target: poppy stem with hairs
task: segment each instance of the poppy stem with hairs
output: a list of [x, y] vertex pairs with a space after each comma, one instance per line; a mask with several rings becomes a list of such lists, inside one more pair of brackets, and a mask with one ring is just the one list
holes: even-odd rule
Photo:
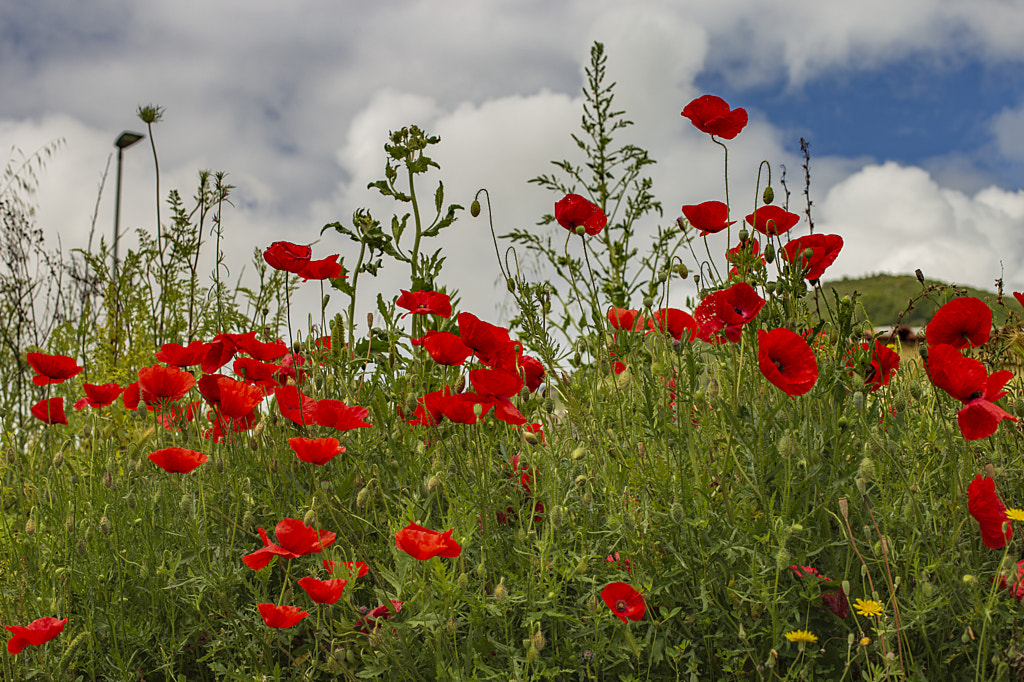
[[[724, 156], [724, 169], [725, 191], [725, 202], [727, 206], [730, 206], [729, 194], [728, 171], [728, 147], [714, 135], [711, 135], [711, 140], [723, 148]], [[727, 226], [727, 243], [731, 243], [731, 231]]]

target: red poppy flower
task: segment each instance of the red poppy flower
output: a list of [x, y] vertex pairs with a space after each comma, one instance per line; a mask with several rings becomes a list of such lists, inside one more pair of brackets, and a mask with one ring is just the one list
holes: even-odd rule
[[213, 340], [208, 343], [208, 351], [206, 356], [201, 363], [201, 368], [204, 373], [209, 374], [216, 372], [225, 364], [232, 359], [237, 349], [235, 342], [231, 339], [231, 335], [222, 333], [215, 336]]
[[251, 357], [241, 357], [234, 360], [232, 364], [232, 371], [246, 382], [260, 386], [269, 392], [279, 385], [274, 376], [282, 369], [280, 364], [263, 362]]
[[[1013, 535], [1012, 525], [1007, 516], [1005, 506], [995, 491], [995, 483], [994, 479], [979, 475], [968, 485], [968, 512], [979, 522], [983, 542], [989, 549], [1002, 549]], [[1004, 533], [1004, 523], [1006, 528]]]
[[166, 367], [159, 365], [142, 368], [138, 370], [140, 399], [148, 405], [156, 406], [168, 402], [173, 402], [181, 399], [195, 385], [195, 377], [174, 367]]
[[733, 139], [738, 135], [748, 122], [748, 115], [745, 109], [741, 108], [731, 109], [727, 102], [721, 98], [713, 95], [704, 95], [688, 103], [680, 114], [689, 119], [698, 130], [713, 136], [717, 136], [727, 140]]
[[311, 412], [313, 417], [313, 423], [342, 431], [346, 431], [358, 428], [372, 428], [371, 424], [363, 421], [369, 412], [368, 408], [357, 406], [346, 406], [342, 401], [331, 399], [323, 399], [316, 402]]
[[30, 408], [30, 412], [35, 418], [48, 424], [68, 424], [64, 410], [64, 401], [63, 397], [59, 396], [48, 399], [41, 400]]
[[979, 360], [965, 357], [950, 345], [941, 344], [930, 348], [927, 367], [932, 383], [966, 405], [958, 413], [958, 424], [966, 440], [976, 440], [988, 437], [996, 431], [1000, 422], [1005, 419], [1018, 420], [993, 402], [1007, 395], [1003, 388], [1014, 373], [1007, 371], [997, 371], [990, 376]]
[[746, 216], [745, 221], [757, 231], [767, 236], [784, 234], [799, 222], [799, 215], [787, 211], [776, 205], [761, 206], [756, 212]]
[[446, 395], [450, 395], [450, 390], [447, 385], [443, 391], [436, 391], [428, 393], [417, 399], [417, 407], [413, 414], [414, 419], [407, 421], [408, 425], [436, 426], [441, 421], [443, 414], [440, 402]]
[[816, 578], [828, 584], [822, 584], [822, 604], [840, 618], [844, 619], [848, 617], [850, 610], [847, 596], [842, 587], [835, 584], [832, 579], [823, 575], [814, 567], [791, 565], [790, 567], [798, 578]]
[[283, 629], [292, 627], [310, 614], [298, 607], [285, 605], [280, 606], [270, 603], [261, 603], [257, 605], [261, 616], [267, 626], [276, 629]]
[[652, 330], [666, 332], [677, 341], [682, 341], [684, 334], [688, 337], [686, 342], [692, 342], [700, 330], [700, 326], [690, 314], [676, 308], [664, 308], [655, 312], [648, 321], [648, 327]]
[[766, 302], [756, 292], [751, 285], [745, 282], [737, 282], [727, 289], [714, 291], [703, 299], [694, 312], [694, 318], [700, 326], [699, 338], [705, 341], [711, 341], [713, 336], [720, 333], [730, 342], [739, 342], [741, 335], [742, 327], [756, 316]]
[[355, 630], [363, 634], [368, 634], [372, 631], [375, 631], [381, 621], [389, 619], [401, 611], [404, 602], [396, 600], [390, 600], [391, 606], [383, 604], [373, 609], [353, 624]]
[[[83, 389], [86, 395], [85, 399], [87, 407], [99, 408], [111, 405], [121, 394], [123, 390], [118, 384], [114, 383], [99, 385], [83, 383]], [[76, 409], [80, 409], [76, 403]]]
[[307, 375], [307, 371], [301, 368], [308, 363], [306, 357], [296, 352], [291, 352], [282, 357], [274, 376], [277, 382], [282, 385], [288, 383], [289, 379], [294, 383], [302, 383]]
[[509, 399], [520, 392], [525, 384], [520, 375], [500, 369], [478, 369], [469, 371], [470, 382], [481, 398], [494, 400], [495, 410], [495, 419], [514, 425], [523, 425], [527, 420], [512, 403]]
[[32, 622], [27, 626], [5, 626], [3, 627], [13, 635], [8, 644], [8, 652], [13, 655], [19, 654], [25, 647], [30, 645], [39, 646], [55, 638], [61, 634], [68, 619], [66, 618], [61, 620], [50, 617], [43, 617]]
[[284, 241], [279, 241], [274, 243], [264, 251], [263, 256], [265, 261], [273, 268], [296, 274], [302, 271], [310, 261], [312, 253], [311, 247], [307, 245], [298, 245]]
[[801, 395], [809, 391], [817, 381], [818, 371], [816, 359], [813, 352], [802, 336], [786, 328], [778, 328], [770, 331], [758, 330], [758, 345], [759, 367], [763, 375], [773, 384], [792, 397]]
[[583, 226], [586, 234], [592, 236], [599, 234], [605, 227], [607, 223], [607, 217], [601, 208], [580, 195], [574, 194], [568, 194], [555, 204], [554, 213], [556, 221], [563, 227], [571, 232], [575, 232], [578, 226]]
[[461, 553], [461, 548], [452, 538], [453, 528], [442, 533], [424, 528], [415, 523], [411, 523], [406, 527], [395, 533], [396, 547], [418, 560], [425, 560], [438, 556], [446, 558], [457, 558]]
[[632, 310], [612, 307], [608, 313], [608, 318], [611, 325], [614, 329], [629, 331], [638, 331], [644, 327], [644, 319], [638, 310]]
[[122, 402], [125, 408], [133, 411], [137, 411], [140, 398], [140, 391], [138, 382], [132, 382], [126, 387], [124, 389], [121, 395]]
[[465, 345], [460, 337], [449, 332], [438, 332], [430, 329], [424, 337], [411, 339], [412, 346], [422, 346], [436, 363], [448, 366], [461, 366], [473, 351]]
[[189, 473], [208, 461], [207, 455], [183, 447], [171, 446], [152, 452], [148, 457], [152, 462], [169, 473]]
[[35, 352], [26, 353], [26, 359], [37, 373], [32, 380], [35, 385], [42, 386], [53, 384], [59, 384], [83, 371], [83, 367], [78, 365], [72, 358], [64, 355], [51, 355]]
[[226, 376], [217, 376], [217, 381], [219, 396], [219, 404], [218, 409], [220, 414], [231, 419], [242, 419], [253, 413], [255, 409], [264, 398], [263, 391], [258, 387], [251, 384], [241, 382]]
[[338, 440], [334, 438], [311, 439], [299, 437], [293, 437], [288, 440], [290, 446], [301, 461], [317, 465], [323, 465], [338, 455], [346, 451], [345, 447], [341, 446]]
[[360, 561], [354, 561], [340, 562], [323, 559], [323, 565], [325, 570], [333, 576], [340, 575], [347, 575], [349, 580], [367, 575], [369, 569], [367, 563]]
[[728, 221], [729, 210], [727, 204], [719, 201], [707, 201], [696, 205], [682, 205], [683, 214], [692, 227], [700, 231], [700, 236], [721, 232], [737, 221]]
[[[813, 234], [792, 240], [784, 245], [782, 253], [785, 260], [791, 263], [798, 259], [804, 272], [804, 278], [811, 281], [819, 279], [827, 268], [835, 261], [843, 245], [843, 239], [837, 235]], [[805, 252], [809, 248], [813, 253], [808, 257]]]
[[308, 425], [316, 423], [313, 415], [318, 401], [306, 396], [295, 386], [282, 386], [275, 389], [275, 396], [279, 410], [282, 416], [299, 425]]
[[532, 356], [520, 355], [519, 359], [520, 373], [527, 387], [531, 393], [535, 392], [540, 386], [544, 377], [546, 372], [541, 362]]
[[405, 290], [401, 290], [401, 295], [396, 302], [396, 306], [408, 310], [402, 316], [403, 318], [411, 314], [432, 314], [444, 318], [450, 318], [452, 310], [449, 296], [443, 292], [425, 291], [410, 292]]
[[305, 281], [312, 279], [322, 280], [325, 279], [334, 279], [340, 277], [348, 278], [342, 275], [343, 267], [337, 261], [341, 254], [335, 254], [320, 260], [310, 260], [306, 264], [297, 274]]
[[1001, 572], [1000, 577], [1000, 588], [1010, 590], [1010, 594], [1015, 597], [1018, 602], [1021, 602], [1024, 597], [1024, 558], [1016, 563], [1016, 575], [1012, 583], [1008, 582], [1007, 576]]
[[335, 541], [337, 534], [324, 530], [317, 530], [304, 524], [301, 519], [285, 518], [275, 526], [275, 534], [278, 544], [271, 543], [264, 528], [257, 529], [264, 546], [258, 550], [243, 557], [243, 562], [253, 570], [259, 570], [266, 566], [275, 556], [294, 558], [313, 553], [318, 553]]
[[314, 602], [321, 604], [333, 604], [338, 601], [348, 581], [344, 579], [333, 579], [322, 581], [314, 577], [307, 577], [298, 580], [298, 584]]
[[236, 349], [246, 353], [257, 360], [264, 362], [272, 362], [288, 354], [290, 349], [284, 342], [279, 340], [267, 343], [262, 342], [255, 338], [255, 332], [251, 332], [240, 336], [235, 340], [237, 344]]
[[981, 346], [989, 340], [992, 324], [992, 311], [983, 301], [974, 297], [960, 297], [950, 301], [940, 308], [926, 325], [926, 338], [929, 346], [947, 344], [956, 349], [973, 346]]
[[528, 494], [532, 494], [532, 487], [537, 476], [537, 467], [529, 464], [524, 459], [523, 461], [518, 453], [511, 457], [510, 462], [511, 472], [510, 477], [518, 480], [524, 491]]
[[[869, 388], [869, 392], [873, 392], [889, 384], [893, 373], [898, 369], [900, 362], [900, 355], [876, 339], [871, 359], [871, 363], [866, 372], [864, 384]], [[863, 349], [868, 349], [868, 343], [861, 344]]]
[[543, 445], [545, 437], [543, 429], [543, 424], [539, 423], [530, 423], [532, 424], [527, 424], [522, 427], [523, 431], [526, 432], [535, 434], [538, 440], [538, 445]]
[[646, 603], [641, 593], [627, 583], [619, 582], [611, 582], [601, 591], [601, 597], [612, 611], [614, 615], [624, 622], [628, 620], [638, 621], [644, 618], [646, 610]]
[[210, 344], [197, 340], [185, 346], [175, 343], [165, 343], [160, 350], [154, 353], [155, 358], [160, 362], [180, 368], [198, 365], [204, 361], [210, 350]]
[[492, 365], [499, 360], [515, 353], [515, 346], [509, 337], [509, 331], [505, 328], [482, 321], [473, 314], [464, 312], [459, 314], [457, 318], [462, 342], [476, 353], [481, 362], [487, 365]]
[[1013, 292], [1014, 297], [1021, 306], [1024, 306], [1024, 293], [1018, 292]]
[[[494, 400], [486, 398], [470, 391], [452, 395], [444, 394], [435, 401], [435, 405], [439, 407], [443, 416], [455, 423], [473, 425], [488, 412], [494, 404]], [[476, 412], [478, 404], [480, 408], [480, 415]]]

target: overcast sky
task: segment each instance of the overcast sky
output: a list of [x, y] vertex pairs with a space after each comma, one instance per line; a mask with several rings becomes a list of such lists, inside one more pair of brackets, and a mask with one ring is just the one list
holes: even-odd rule
[[[721, 198], [721, 150], [679, 115], [686, 102], [708, 92], [749, 110], [751, 123], [729, 146], [732, 201], [751, 202], [758, 161], [787, 166], [791, 189], [801, 189], [799, 138], [811, 141], [815, 232], [841, 234], [846, 246], [827, 276], [914, 272], [989, 288], [1001, 273], [1010, 289], [1024, 288], [1024, 11], [1016, 0], [702, 1], [407, 0], [373, 3], [339, 0], [267, 0], [174, 2], [38, 0], [0, 3], [0, 146], [29, 153], [60, 137], [66, 141], [40, 178], [38, 223], [66, 248], [85, 247], [104, 167], [121, 130], [146, 130], [134, 113], [140, 104], [165, 106], [165, 119], [155, 129], [163, 192], [174, 188], [191, 197], [199, 169], [225, 170], [236, 189], [224, 222], [236, 274], [255, 249], [280, 239], [313, 243], [325, 222], [350, 222], [353, 211], [365, 206], [386, 223], [392, 209], [365, 186], [382, 175], [387, 131], [414, 123], [443, 138], [435, 153], [445, 185], [448, 200], [468, 206], [479, 186], [490, 189], [499, 233], [532, 226], [560, 198], [525, 182], [562, 158], [580, 162], [570, 136], [579, 126], [583, 72], [593, 40], [605, 43], [618, 104], [636, 124], [622, 139], [650, 150], [655, 193], [667, 209], [662, 226], [675, 219], [681, 205]], [[498, 272], [486, 226], [465, 214], [444, 237], [448, 262], [441, 281], [463, 293], [462, 309], [496, 321], [504, 295], [492, 287]], [[155, 211], [153, 158], [147, 142], [126, 150], [122, 229], [154, 228]], [[350, 266], [358, 253], [338, 235], [328, 232], [314, 247], [314, 258], [340, 252]], [[97, 231], [109, 238], [113, 222], [113, 169], [100, 199]], [[376, 283], [386, 297], [396, 296], [406, 273], [392, 270]], [[320, 289], [306, 283], [303, 306], [312, 310]], [[328, 315], [341, 309], [338, 293]], [[793, 235], [808, 233], [803, 220]]]

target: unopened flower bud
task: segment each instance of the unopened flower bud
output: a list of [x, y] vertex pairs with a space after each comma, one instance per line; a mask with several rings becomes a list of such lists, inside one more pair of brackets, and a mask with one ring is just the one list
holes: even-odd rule
[[774, 192], [771, 186], [766, 186], [764, 190], [762, 195], [762, 199], [763, 203], [767, 205], [772, 203], [774, 199]]
[[460, 589], [465, 590], [469, 587], [469, 580], [468, 576], [464, 571], [458, 576], [457, 583]]
[[514, 293], [516, 289], [516, 284], [515, 280], [511, 278], [506, 278], [506, 287], [509, 293]]
[[549, 397], [544, 399], [543, 404], [543, 408], [545, 412], [550, 413], [554, 412], [554, 400]]
[[482, 562], [476, 567], [476, 574], [481, 580], [486, 579], [487, 573], [487, 569], [485, 564]]
[[52, 465], [55, 469], [59, 469], [64, 463], [64, 458], [63, 451], [58, 451], [54, 456], [52, 460]]
[[34, 520], [30, 517], [26, 520], [24, 531], [27, 536], [31, 537], [35, 534], [36, 528], [36, 524]]
[[685, 520], [685, 511], [683, 507], [680, 503], [676, 502], [671, 505], [669, 513], [670, 517], [675, 524], [682, 524]]
[[789, 566], [791, 562], [791, 554], [784, 546], [777, 551], [776, 558], [776, 566], [777, 570], [783, 570]]
[[645, 296], [643, 300], [643, 304], [645, 308], [650, 308], [654, 305], [654, 301], [653, 297], [649, 296]]
[[585, 575], [589, 568], [588, 558], [585, 556], [580, 559], [577, 566], [576, 572], [581, 575]]
[[875, 466], [873, 460], [869, 457], [866, 456], [861, 459], [858, 469], [858, 477], [862, 478], [867, 482], [873, 481], [875, 477]]
[[308, 509], [303, 518], [304, 525], [312, 527], [316, 525], [317, 521], [317, 515], [315, 509], [312, 508]]
[[582, 236], [586, 233], [585, 231], [585, 227], [582, 225], [578, 225], [575, 229], [575, 233], [580, 236]]
[[857, 413], [859, 414], [863, 413], [864, 407], [864, 394], [860, 391], [855, 391], [852, 397], [853, 406]]
[[775, 247], [773, 243], [769, 242], [766, 246], [763, 252], [763, 256], [766, 262], [770, 264], [774, 261], [776, 252], [775, 251]]
[[571, 457], [573, 460], [578, 461], [582, 459], [586, 456], [587, 452], [586, 448], [583, 446], [579, 446], [572, 452]]
[[531, 663], [535, 662], [539, 657], [539, 653], [537, 649], [531, 643], [527, 651], [526, 660]]
[[749, 231], [744, 228], [738, 232], [738, 237], [740, 244], [744, 244], [748, 240], [749, 236]]
[[474, 199], [471, 203], [470, 209], [470, 213], [472, 217], [479, 217], [481, 210], [481, 206], [478, 200]]
[[566, 511], [564, 507], [556, 504], [551, 510], [550, 519], [552, 527], [557, 530], [564, 525], [566, 515]]
[[523, 401], [529, 400], [531, 394], [530, 390], [528, 386], [524, 385], [520, 391], [519, 397]]
[[545, 648], [546, 644], [546, 639], [542, 631], [538, 629], [534, 634], [531, 640], [532, 645], [535, 650], [539, 652]]
[[184, 493], [181, 498], [179, 503], [179, 507], [183, 515], [190, 516], [194, 513], [194, 501], [192, 497], [189, 493]]
[[372, 493], [371, 488], [368, 486], [361, 489], [357, 495], [356, 502], [357, 508], [362, 509], [370, 501]]
[[430, 477], [427, 482], [427, 487], [428, 491], [433, 492], [437, 488], [440, 483], [439, 477], [435, 474]]
[[104, 535], [109, 535], [112, 531], [112, 525], [110, 519], [105, 513], [101, 518], [98, 525], [98, 530]]
[[676, 273], [680, 278], [685, 279], [688, 277], [689, 273], [687, 266], [683, 263], [679, 263], [676, 267]]
[[500, 602], [504, 601], [508, 595], [508, 591], [506, 585], [505, 587], [504, 578], [502, 578], [498, 585], [494, 589], [493, 594], [495, 601]]

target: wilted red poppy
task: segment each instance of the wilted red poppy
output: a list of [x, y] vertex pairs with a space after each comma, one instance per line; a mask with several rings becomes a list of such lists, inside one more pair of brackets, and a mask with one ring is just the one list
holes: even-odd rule
[[189, 473], [209, 460], [206, 454], [181, 447], [173, 446], [154, 451], [148, 457], [152, 462], [169, 473]]
[[312, 253], [311, 247], [307, 245], [298, 245], [284, 241], [279, 241], [274, 243], [264, 251], [263, 256], [265, 261], [273, 268], [296, 274], [302, 271], [310, 261]]
[[568, 194], [555, 204], [554, 213], [556, 221], [563, 227], [571, 232], [575, 232], [578, 227], [582, 226], [586, 234], [592, 236], [599, 234], [605, 227], [607, 223], [607, 217], [601, 208], [580, 195], [574, 194]]
[[402, 315], [403, 318], [411, 314], [432, 314], [444, 318], [450, 318], [452, 310], [449, 296], [443, 292], [427, 291], [410, 292], [405, 290], [401, 290], [401, 295], [396, 302], [396, 306], [409, 311]]
[[[111, 405], [121, 394], [123, 390], [117, 383], [111, 383], [99, 385], [83, 383], [83, 389], [86, 395], [85, 400], [85, 406], [95, 408], [99, 408]], [[76, 401], [76, 409], [80, 409], [78, 405]]]
[[[889, 384], [893, 373], [899, 368], [900, 360], [900, 355], [876, 339], [872, 353], [871, 363], [866, 371], [864, 385], [869, 388], [869, 392], [873, 392]], [[864, 343], [861, 348], [867, 349], [868, 344]]]
[[259, 570], [266, 566], [275, 556], [294, 558], [313, 553], [318, 553], [335, 541], [337, 534], [324, 530], [318, 530], [304, 524], [301, 519], [285, 518], [275, 526], [275, 534], [278, 544], [271, 543], [264, 528], [257, 529], [264, 546], [258, 550], [243, 557], [243, 562], [252, 570]]
[[638, 621], [644, 618], [646, 610], [646, 603], [641, 593], [627, 583], [619, 582], [611, 582], [601, 591], [601, 597], [614, 614], [624, 623], [628, 620]]
[[700, 327], [699, 338], [708, 342], [713, 341], [713, 336], [720, 333], [730, 342], [739, 342], [741, 335], [742, 327], [756, 316], [766, 302], [756, 292], [751, 285], [745, 282], [737, 282], [727, 289], [714, 291], [703, 299], [694, 312], [694, 318]]
[[26, 359], [37, 373], [32, 380], [35, 385], [42, 386], [53, 384], [59, 384], [83, 371], [84, 367], [77, 365], [73, 358], [63, 355], [52, 355], [36, 352], [26, 353]]
[[298, 584], [314, 602], [321, 604], [335, 604], [341, 596], [344, 589], [348, 581], [344, 579], [331, 579], [322, 581], [314, 577], [307, 576], [298, 580]]
[[430, 329], [426, 335], [418, 339], [411, 339], [413, 346], [422, 346], [436, 363], [448, 366], [461, 366], [473, 351], [465, 345], [460, 337], [449, 332], [438, 332]]
[[966, 440], [976, 440], [990, 436], [996, 431], [1000, 422], [1005, 419], [1018, 420], [993, 402], [1006, 395], [1005, 385], [1014, 374], [1005, 370], [995, 372], [990, 376], [982, 363], [978, 360], [962, 356], [959, 351], [947, 344], [940, 344], [929, 349], [928, 370], [932, 383], [966, 405], [958, 413], [958, 424]]
[[850, 610], [847, 596], [842, 587], [834, 583], [831, 578], [824, 576], [815, 567], [791, 565], [791, 569], [798, 578], [815, 578], [824, 582], [821, 586], [822, 592], [822, 604], [840, 618], [844, 619], [848, 617]]
[[334, 279], [340, 277], [346, 277], [342, 273], [343, 267], [337, 261], [341, 254], [335, 254], [320, 260], [310, 260], [306, 264], [297, 274], [305, 281], [311, 279], [323, 280], [324, 279]]
[[364, 634], [368, 634], [372, 631], [376, 630], [381, 621], [389, 619], [401, 611], [404, 602], [396, 600], [390, 600], [391, 604], [390, 608], [385, 604], [376, 607], [370, 611], [362, 618], [356, 621], [353, 626], [356, 631]]
[[492, 365], [500, 359], [515, 353], [515, 345], [511, 340], [508, 329], [482, 321], [473, 314], [464, 312], [459, 314], [457, 318], [462, 342], [476, 353], [478, 358], [486, 365]]
[[288, 440], [290, 446], [301, 461], [317, 465], [324, 465], [337, 455], [346, 452], [345, 447], [341, 446], [338, 440], [334, 438], [311, 439], [299, 437], [293, 437]]
[[728, 205], [719, 201], [707, 201], [696, 205], [682, 205], [683, 214], [692, 227], [700, 231], [700, 236], [721, 232], [737, 221], [728, 221], [729, 213]]
[[654, 312], [648, 322], [648, 327], [652, 330], [666, 332], [677, 341], [682, 341], [684, 334], [688, 337], [686, 341], [691, 343], [700, 330], [700, 326], [690, 314], [682, 310], [673, 308], [664, 308]]
[[267, 626], [276, 629], [283, 629], [292, 627], [310, 614], [298, 607], [286, 605], [278, 606], [271, 603], [261, 603], [257, 605], [261, 616]]
[[340, 562], [323, 559], [323, 565], [325, 570], [333, 576], [340, 575], [347, 575], [349, 580], [367, 575], [369, 568], [365, 562], [359, 561], [351, 562], [353, 561]]
[[799, 222], [799, 215], [786, 211], [777, 205], [767, 205], [759, 208], [753, 213], [746, 216], [745, 221], [757, 231], [767, 236], [783, 234], [789, 230]]
[[148, 405], [160, 405], [164, 403], [180, 400], [195, 384], [195, 377], [174, 367], [167, 367], [159, 365], [142, 368], [138, 370], [140, 399]]
[[526, 419], [512, 403], [509, 399], [520, 392], [524, 385], [523, 379], [520, 375], [500, 369], [477, 369], [469, 371], [469, 380], [480, 397], [494, 401], [495, 409], [495, 419], [514, 425], [520, 425], [526, 423]]
[[947, 344], [956, 349], [972, 346], [981, 346], [989, 340], [992, 324], [992, 313], [987, 304], [975, 297], [960, 297], [950, 301], [938, 309], [926, 326], [926, 338], [929, 346]]
[[35, 418], [48, 424], [68, 424], [64, 410], [64, 406], [63, 397], [60, 396], [47, 399], [41, 400], [30, 408], [30, 412]]
[[210, 344], [196, 339], [186, 346], [176, 343], [164, 343], [160, 350], [154, 353], [155, 358], [160, 362], [180, 368], [199, 365], [205, 360], [210, 350]]
[[357, 406], [346, 406], [342, 401], [331, 399], [323, 399], [316, 402], [311, 412], [315, 424], [336, 429], [342, 431], [346, 431], [358, 428], [372, 428], [371, 424], [363, 421], [369, 412], [368, 408]]
[[741, 108], [731, 109], [727, 102], [719, 97], [707, 94], [693, 100], [682, 110], [681, 115], [689, 119], [697, 129], [710, 135], [717, 136], [727, 140], [733, 139], [738, 135], [748, 122], [748, 115], [745, 109]]
[[813, 352], [802, 336], [786, 328], [778, 328], [770, 331], [758, 330], [758, 345], [759, 367], [763, 375], [773, 384], [789, 395], [794, 397], [808, 392], [818, 379], [818, 369], [816, 359]]
[[[792, 240], [785, 244], [781, 253], [786, 261], [792, 263], [799, 259], [804, 278], [811, 281], [819, 279], [827, 268], [835, 261], [843, 245], [843, 239], [837, 235], [813, 234]], [[811, 250], [811, 256], [806, 255], [807, 248]]]
[[[983, 542], [989, 549], [1002, 549], [1013, 535], [1012, 524], [1006, 513], [1006, 507], [995, 491], [995, 483], [994, 479], [979, 475], [968, 485], [968, 512], [979, 522]], [[1004, 523], [1006, 529], [1004, 534]]]
[[415, 523], [411, 523], [406, 527], [395, 533], [396, 547], [418, 560], [426, 560], [438, 556], [446, 558], [457, 558], [461, 553], [461, 547], [452, 539], [453, 529], [441, 533], [422, 527]]
[[644, 319], [638, 310], [632, 310], [612, 307], [614, 308], [609, 309], [608, 316], [610, 324], [614, 329], [629, 331], [638, 331], [644, 327]]
[[55, 638], [61, 634], [68, 619], [58, 619], [50, 617], [44, 617], [35, 620], [27, 626], [5, 626], [3, 627], [13, 635], [8, 644], [8, 652], [13, 655], [19, 654], [25, 647], [30, 645], [39, 646]]

